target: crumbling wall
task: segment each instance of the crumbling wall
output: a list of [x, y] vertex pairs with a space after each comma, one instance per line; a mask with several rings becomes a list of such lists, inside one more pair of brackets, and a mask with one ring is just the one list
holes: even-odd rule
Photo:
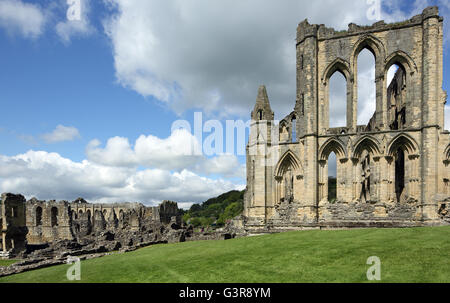
[[3, 253], [7, 253], [9, 251], [19, 251], [24, 249], [26, 245], [26, 238], [27, 229], [25, 219], [25, 198], [21, 195], [16, 195], [8, 193], [1, 194], [1, 214], [0, 223], [2, 236], [1, 241], [1, 246]]
[[[247, 154], [247, 188], [244, 200], [245, 229], [256, 231], [268, 228], [346, 226], [412, 226], [444, 224], [447, 216], [446, 204], [450, 197], [450, 133], [444, 130], [444, 107], [448, 97], [443, 88], [443, 21], [437, 7], [427, 7], [422, 13], [402, 22], [388, 24], [381, 20], [367, 27], [349, 23], [348, 30], [338, 31], [321, 24], [309, 24], [306, 19], [297, 26], [297, 92], [294, 110], [273, 129], [273, 116], [265, 87], [260, 86], [252, 117]], [[363, 49], [369, 50], [375, 57], [375, 111], [367, 125], [358, 125], [358, 56]], [[330, 127], [330, 88], [330, 79], [337, 71], [343, 75], [347, 84], [346, 122], [339, 127]], [[333, 152], [336, 156], [336, 199], [328, 199], [329, 157]], [[388, 83], [388, 70], [395, 64], [398, 69], [391, 84]], [[274, 142], [271, 133], [278, 129], [278, 142]], [[255, 115], [255, 112], [270, 113], [270, 115]]]
[[64, 201], [42, 201], [35, 198], [25, 201], [24, 196], [4, 193], [2, 197], [0, 223], [2, 227], [2, 248], [6, 252], [10, 252], [27, 254], [37, 250], [42, 254], [51, 254], [60, 250], [86, 249], [93, 252], [115, 250], [125, 247], [136, 247], [144, 243], [171, 242], [184, 240], [184, 232], [181, 227], [181, 216], [176, 202], [165, 201], [156, 207], [147, 207], [139, 203], [120, 203], [98, 204], [89, 203], [80, 197], [72, 202]]

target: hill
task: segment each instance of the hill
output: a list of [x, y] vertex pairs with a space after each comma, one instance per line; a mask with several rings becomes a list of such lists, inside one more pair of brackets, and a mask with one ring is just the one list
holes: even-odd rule
[[242, 213], [244, 206], [243, 201], [244, 191], [230, 191], [219, 196], [208, 200], [200, 204], [194, 204], [188, 211], [184, 212], [183, 218], [185, 222], [191, 224], [195, 227], [204, 226], [204, 227], [213, 225], [222, 226], [226, 223], [226, 221], [235, 217]]
[[[450, 282], [450, 259], [448, 255], [450, 248], [450, 227], [441, 227], [398, 229], [362, 229], [331, 231], [301, 231], [234, 239], [225, 241], [204, 241], [154, 245], [124, 254], [116, 254], [81, 262], [81, 283], [96, 282], [215, 282], [222, 283], [259, 282], [367, 282], [366, 274], [369, 267], [366, 260], [372, 256], [378, 256], [381, 262], [381, 282]], [[51, 282], [67, 282], [66, 272], [70, 265], [60, 265], [0, 278], [0, 282], [30, 282], [34, 283]]]

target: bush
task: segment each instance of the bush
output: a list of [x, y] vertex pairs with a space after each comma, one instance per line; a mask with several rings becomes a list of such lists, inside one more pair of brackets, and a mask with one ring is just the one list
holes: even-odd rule
[[204, 227], [210, 226], [215, 222], [220, 226], [225, 224], [226, 221], [242, 213], [243, 209], [243, 201], [244, 191], [231, 191], [214, 198], [212, 198], [200, 204], [194, 204], [183, 216], [184, 222], [192, 224], [195, 227], [203, 226]]

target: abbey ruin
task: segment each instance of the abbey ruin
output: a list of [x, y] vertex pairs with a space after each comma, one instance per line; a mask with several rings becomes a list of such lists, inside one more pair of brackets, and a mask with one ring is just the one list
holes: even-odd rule
[[181, 216], [176, 202], [166, 201], [155, 207], [147, 207], [140, 203], [89, 203], [80, 197], [72, 202], [64, 201], [42, 201], [32, 197], [27, 202], [23, 195], [17, 194], [5, 193], [0, 196], [0, 223], [2, 236], [0, 240], [1, 248], [0, 257], [9, 257], [14, 256], [22, 258], [35, 255], [53, 257], [57, 254], [73, 252], [81, 253], [86, 252], [98, 252], [113, 251], [148, 245], [155, 243], [184, 241], [186, 233], [182, 225]]
[[[381, 21], [369, 26], [350, 24], [347, 31], [337, 31], [324, 25], [310, 25], [307, 20], [300, 23], [297, 30], [297, 91], [294, 111], [276, 125], [265, 87], [260, 87], [253, 112], [247, 154], [247, 189], [245, 199], [244, 222], [246, 231], [262, 231], [310, 228], [363, 227], [397, 227], [437, 225], [449, 222], [448, 209], [450, 205], [450, 133], [444, 129], [444, 111], [447, 95], [443, 88], [443, 21], [437, 7], [427, 7], [423, 13], [403, 22], [390, 24]], [[375, 56], [376, 110], [368, 125], [357, 125], [358, 85], [357, 57], [365, 48]], [[329, 128], [330, 113], [329, 80], [336, 71], [344, 75], [347, 83], [346, 124], [336, 128]], [[336, 200], [328, 199], [328, 159], [332, 152], [337, 157]], [[394, 64], [399, 67], [391, 84], [387, 83], [387, 72]]]

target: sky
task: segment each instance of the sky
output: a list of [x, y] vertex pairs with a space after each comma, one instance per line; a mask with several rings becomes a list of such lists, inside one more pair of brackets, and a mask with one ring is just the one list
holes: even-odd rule
[[[262, 1], [154, 0], [150, 1], [112, 0], [46, 0], [38, 1], [16, 0], [0, 0], [0, 192], [22, 193], [27, 198], [75, 200], [78, 196], [92, 202], [140, 202], [152, 206], [164, 200], [174, 200], [187, 207], [230, 190], [245, 188], [245, 155], [240, 152], [245, 146], [244, 140], [231, 139], [236, 148], [227, 150], [220, 140], [211, 140], [212, 131], [229, 120], [248, 120], [256, 98], [258, 86], [265, 83], [276, 119], [281, 119], [292, 111], [295, 101], [295, 41], [297, 24], [306, 18], [312, 23], [325, 24], [338, 30], [346, 30], [349, 23], [372, 24], [378, 20], [369, 20], [367, 12], [374, 0]], [[447, 22], [450, 6], [446, 0], [387, 1], [381, 1], [381, 18], [388, 22], [400, 21], [411, 17], [430, 5], [439, 5], [441, 15], [445, 17], [444, 89], [448, 90], [446, 80], [449, 76], [448, 51], [450, 29]], [[367, 122], [374, 110], [374, 58], [370, 52], [362, 52], [358, 60], [359, 79], [358, 123]], [[330, 81], [330, 95], [335, 105], [345, 98], [342, 93], [346, 81], [337, 74]], [[342, 126], [346, 116], [340, 105], [330, 111], [331, 125]], [[192, 125], [191, 131], [172, 130], [173, 123], [182, 120]], [[189, 151], [203, 147], [213, 146], [213, 153], [189, 155]], [[201, 113], [203, 124], [194, 128], [194, 113]], [[450, 128], [450, 110], [446, 106], [446, 129]], [[223, 137], [231, 135], [223, 129]], [[194, 134], [200, 130], [202, 138]]]

